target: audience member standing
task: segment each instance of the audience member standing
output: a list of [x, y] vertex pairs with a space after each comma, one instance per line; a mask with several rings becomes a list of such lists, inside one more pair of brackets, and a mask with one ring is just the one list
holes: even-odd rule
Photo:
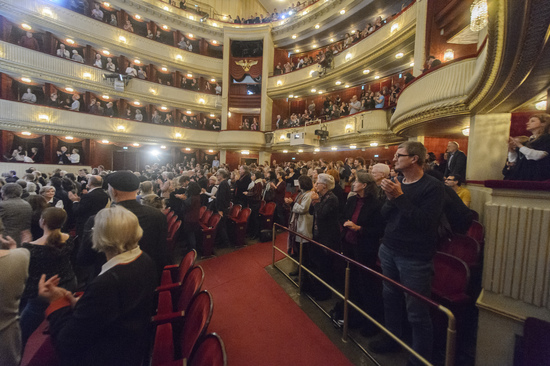
[[466, 166], [467, 158], [463, 151], [459, 151], [459, 144], [453, 141], [449, 141], [447, 147], [447, 151], [448, 155], [447, 166], [444, 175], [446, 177], [450, 175], [458, 175], [463, 178], [467, 177], [466, 176]]
[[[137, 194], [140, 184], [139, 178], [130, 171], [119, 171], [106, 176], [106, 181], [111, 199], [118, 206], [122, 206], [136, 215], [139, 221], [139, 225], [143, 230], [143, 235], [139, 242], [139, 246], [154, 261], [158, 278], [155, 280], [158, 282], [164, 266], [168, 264], [168, 257], [166, 240], [167, 236], [167, 223], [166, 216], [159, 210], [149, 206], [143, 205], [137, 201]], [[79, 248], [78, 261], [80, 265], [93, 265], [100, 266], [105, 263], [105, 258], [92, 249], [92, 237], [95, 217], [91, 217], [87, 222], [84, 228], [83, 240]]]
[[[337, 220], [339, 208], [339, 203], [337, 197], [331, 192], [335, 185], [334, 178], [328, 174], [319, 174], [315, 187], [315, 192], [311, 195], [312, 203], [310, 207], [310, 213], [314, 214], [313, 229], [313, 240], [318, 242], [334, 250], [339, 251], [340, 237], [340, 228]], [[316, 245], [312, 245], [310, 249], [313, 270], [325, 281], [331, 283], [332, 277], [332, 268], [329, 254], [323, 249]], [[330, 298], [331, 292], [325, 287], [320, 285], [314, 288], [313, 295], [318, 300]]]
[[0, 203], [0, 218], [4, 227], [4, 236], [11, 236], [19, 247], [22, 241], [28, 241], [32, 239], [32, 236], [30, 232], [31, 225], [32, 211], [30, 204], [21, 198], [23, 191], [22, 187], [16, 183], [8, 183], [1, 188], [2, 200]]
[[0, 358], [3, 366], [19, 366], [22, 352], [21, 332], [19, 322], [19, 306], [21, 295], [23, 292], [28, 275], [28, 271], [30, 256], [28, 250], [21, 248], [16, 248], [15, 242], [13, 245], [0, 250], [0, 292], [2, 295], [0, 297]]
[[216, 210], [221, 217], [221, 219], [218, 224], [216, 237], [215, 240], [217, 246], [225, 246], [229, 245], [229, 238], [227, 232], [227, 220], [229, 213], [229, 208], [231, 196], [231, 189], [228, 182], [229, 174], [225, 169], [219, 169], [216, 174], [219, 183], [218, 190], [216, 194], [215, 204]]
[[[386, 192], [387, 200], [382, 209], [382, 215], [387, 222], [379, 253], [383, 274], [420, 294], [429, 298], [431, 294], [431, 284], [433, 272], [433, 257], [436, 251], [437, 231], [444, 204], [444, 184], [433, 177], [424, 174], [423, 166], [426, 155], [426, 149], [421, 143], [409, 141], [400, 145], [394, 157], [395, 169], [404, 175], [393, 181], [386, 179], [382, 181], [382, 189]], [[407, 314], [412, 330], [412, 348], [427, 359], [431, 359], [433, 343], [433, 329], [429, 306], [420, 300], [408, 295], [404, 296], [403, 292], [390, 284], [384, 283], [383, 291], [384, 303], [385, 325], [392, 333], [399, 337], [403, 336], [402, 320], [405, 300]], [[373, 352], [380, 353], [392, 352], [399, 349], [398, 344], [387, 336], [382, 339], [371, 343], [369, 347]], [[417, 364], [416, 358], [411, 363]]]
[[250, 184], [252, 182], [251, 179], [249, 167], [243, 164], [239, 169], [240, 177], [236, 183], [234, 194], [235, 194], [234, 203], [236, 204], [240, 204], [244, 207], [242, 208], [247, 207], [247, 200], [245, 194], [243, 193], [247, 191]]
[[76, 226], [76, 233], [77, 237], [81, 238], [83, 233], [85, 222], [92, 216], [96, 214], [102, 209], [105, 208], [109, 201], [109, 196], [102, 188], [103, 184], [103, 180], [101, 176], [97, 175], [92, 175], [89, 179], [87, 185], [88, 192], [80, 197], [71, 192], [67, 193], [69, 198], [72, 202], [72, 211]]

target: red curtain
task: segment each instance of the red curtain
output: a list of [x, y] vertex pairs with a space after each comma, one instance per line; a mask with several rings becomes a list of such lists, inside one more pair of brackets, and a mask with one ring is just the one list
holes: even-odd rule
[[[252, 78], [256, 78], [262, 75], [262, 57], [248, 58], [235, 58], [231, 57], [229, 65], [229, 70], [230, 74], [234, 79], [238, 80], [242, 80], [246, 74], [250, 75]], [[250, 65], [250, 63], [255, 63], [254, 65]], [[244, 70], [249, 67], [248, 71]], [[243, 68], [243, 64], [245, 65]]]

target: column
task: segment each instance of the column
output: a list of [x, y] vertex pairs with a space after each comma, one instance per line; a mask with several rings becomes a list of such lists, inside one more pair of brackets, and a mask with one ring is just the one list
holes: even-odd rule
[[506, 161], [511, 117], [511, 113], [503, 113], [499, 114], [475, 115], [470, 118], [470, 132], [468, 146], [467, 172], [466, 177], [467, 180], [489, 180], [494, 179], [499, 180], [503, 178], [501, 171]]
[[424, 62], [426, 57], [425, 53], [427, 16], [428, 0], [417, 0], [416, 3], [416, 29], [415, 38], [414, 59], [413, 76], [417, 77], [421, 74]]

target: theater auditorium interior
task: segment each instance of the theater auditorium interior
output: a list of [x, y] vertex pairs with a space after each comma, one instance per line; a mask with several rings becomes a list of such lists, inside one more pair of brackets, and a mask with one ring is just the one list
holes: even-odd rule
[[[0, 0], [0, 171], [2, 178], [0, 269], [0, 294], [0, 365], [156, 365], [181, 364], [251, 366], [290, 365], [550, 365], [550, 119], [547, 101], [550, 89], [550, 1], [523, 0], [189, 0]], [[35, 271], [56, 266], [44, 279]]]

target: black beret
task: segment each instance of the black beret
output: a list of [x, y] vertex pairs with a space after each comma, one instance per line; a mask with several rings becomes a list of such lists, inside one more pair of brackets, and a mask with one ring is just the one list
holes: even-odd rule
[[140, 185], [140, 180], [136, 175], [129, 171], [119, 171], [106, 176], [106, 183], [110, 185], [115, 189], [121, 191], [128, 192], [132, 192], [138, 190]]

